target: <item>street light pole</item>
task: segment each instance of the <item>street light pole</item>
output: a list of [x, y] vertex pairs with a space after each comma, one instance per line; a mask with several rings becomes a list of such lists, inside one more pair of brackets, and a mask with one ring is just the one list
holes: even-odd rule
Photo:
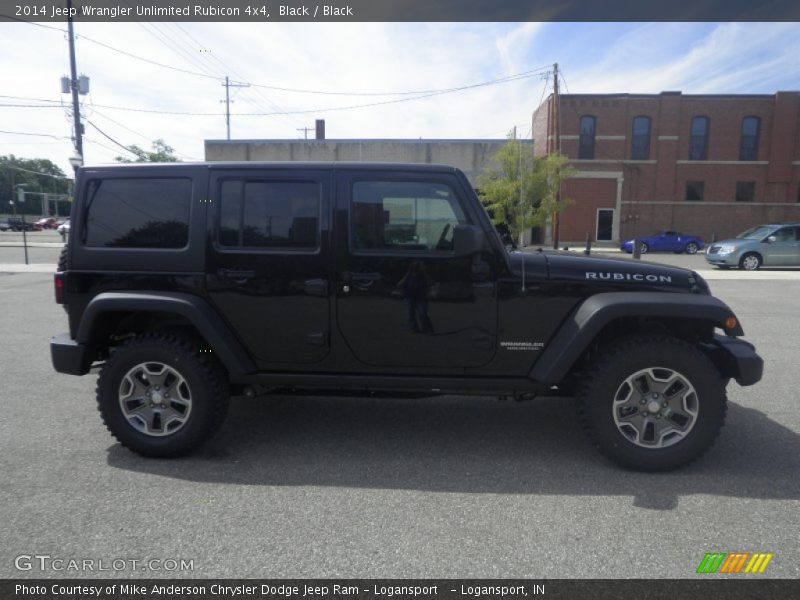
[[26, 226], [24, 207], [25, 200], [23, 187], [28, 184], [22, 183], [16, 185], [17, 193], [17, 204], [20, 204], [20, 211], [22, 227], [25, 264], [29, 264], [27, 243]]

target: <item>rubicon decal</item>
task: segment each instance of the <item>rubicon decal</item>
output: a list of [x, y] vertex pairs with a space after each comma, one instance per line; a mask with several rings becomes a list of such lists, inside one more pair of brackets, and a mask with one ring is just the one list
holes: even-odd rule
[[672, 277], [668, 275], [660, 275], [636, 273], [602, 272], [585, 272], [585, 279], [590, 280], [603, 280], [626, 281], [648, 282], [661, 283], [672, 283]]
[[760, 574], [764, 572], [774, 555], [770, 553], [731, 552], [733, 553], [706, 553], [703, 559], [697, 568], [696, 573], [707, 574], [715, 573], [722, 574]]

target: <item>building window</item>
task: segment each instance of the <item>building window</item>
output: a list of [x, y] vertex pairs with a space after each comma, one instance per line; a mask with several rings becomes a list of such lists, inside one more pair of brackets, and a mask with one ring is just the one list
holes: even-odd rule
[[742, 119], [741, 130], [740, 150], [739, 161], [757, 161], [758, 149], [760, 130], [760, 117], [748, 116]]
[[737, 182], [736, 191], [736, 202], [753, 202], [755, 197], [755, 182]]
[[632, 132], [632, 137], [631, 158], [634, 160], [649, 160], [650, 141], [651, 119], [646, 116], [638, 116], [633, 119]]
[[579, 153], [578, 159], [594, 159], [595, 155], [595, 142], [596, 120], [595, 116], [582, 116], [580, 120]]
[[690, 137], [689, 160], [707, 160], [707, 154], [709, 130], [709, 117], [693, 117], [691, 123]]
[[686, 186], [686, 193], [685, 197], [686, 201], [703, 201], [704, 197], [704, 181], [687, 181]]

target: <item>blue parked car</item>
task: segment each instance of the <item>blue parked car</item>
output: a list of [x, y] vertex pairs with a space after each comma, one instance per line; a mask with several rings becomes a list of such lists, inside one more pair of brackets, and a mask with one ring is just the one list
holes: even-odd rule
[[[696, 236], [688, 235], [673, 231], [662, 231], [650, 236], [640, 237], [641, 245], [641, 253], [654, 252], [669, 252], [695, 254], [704, 247], [702, 239]], [[633, 253], [634, 240], [630, 239], [622, 242], [619, 248], [624, 252]]]

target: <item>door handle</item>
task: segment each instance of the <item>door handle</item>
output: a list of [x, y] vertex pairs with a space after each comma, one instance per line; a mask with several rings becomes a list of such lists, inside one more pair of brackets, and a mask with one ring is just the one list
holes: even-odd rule
[[219, 268], [217, 274], [221, 277], [231, 279], [237, 282], [243, 282], [247, 280], [255, 277], [255, 270], [237, 270], [233, 269]]

